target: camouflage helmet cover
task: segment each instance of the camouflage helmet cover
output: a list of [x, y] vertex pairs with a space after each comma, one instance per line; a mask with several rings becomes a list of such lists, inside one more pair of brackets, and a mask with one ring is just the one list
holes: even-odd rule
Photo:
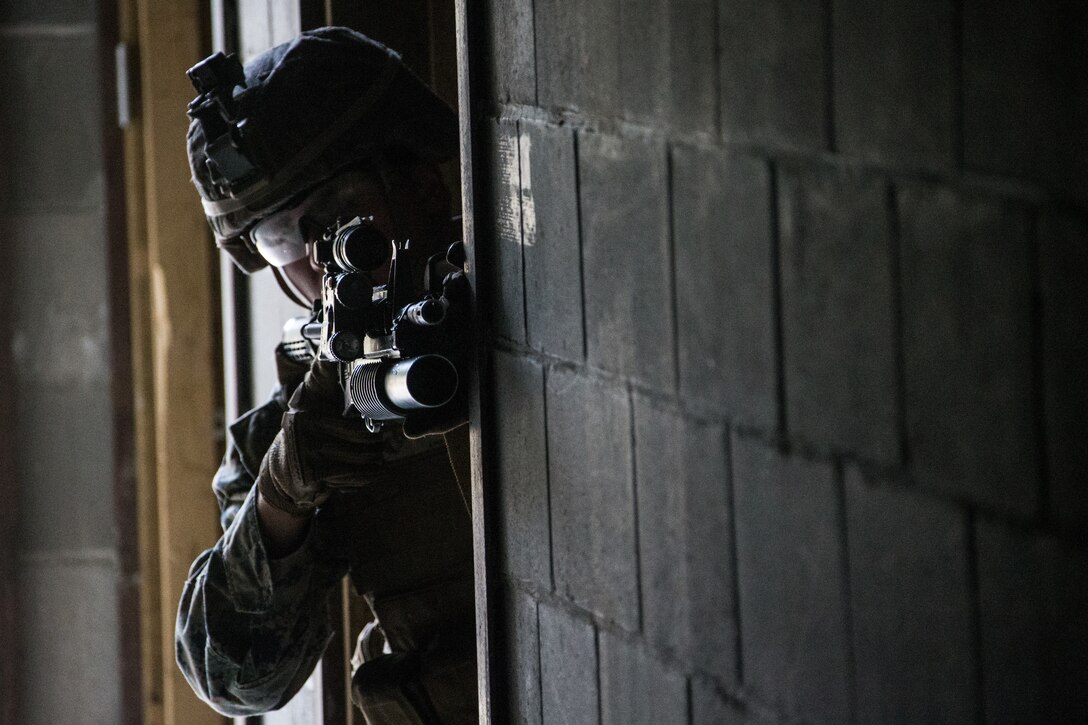
[[243, 235], [257, 220], [286, 206], [345, 167], [370, 159], [388, 150], [409, 150], [422, 160], [443, 161], [455, 156], [458, 146], [457, 115], [402, 63], [399, 54], [348, 28], [328, 27], [306, 32], [253, 58], [244, 66], [245, 86], [234, 88], [232, 130], [234, 144], [255, 171], [244, 180], [228, 180], [209, 157], [209, 144], [204, 125], [192, 112], [188, 136], [188, 156], [193, 178], [218, 245], [230, 254], [238, 266], [249, 273], [267, 265], [244, 240]]

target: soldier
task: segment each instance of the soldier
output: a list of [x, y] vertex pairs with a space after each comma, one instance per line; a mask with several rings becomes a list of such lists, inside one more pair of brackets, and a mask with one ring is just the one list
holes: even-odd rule
[[[353, 675], [352, 697], [371, 723], [470, 723], [477, 719], [470, 515], [463, 486], [467, 472], [450, 463], [466, 447], [467, 433], [460, 411], [416, 426], [388, 425], [374, 433], [359, 418], [343, 417], [343, 396], [335, 363], [306, 360], [282, 344], [276, 351], [279, 384], [271, 400], [232, 423], [226, 456], [212, 484], [222, 512], [223, 537], [193, 563], [182, 595], [176, 627], [177, 662], [196, 693], [222, 714], [249, 715], [280, 708], [300, 689], [324, 651], [330, 635], [326, 600], [346, 573], [374, 613], [381, 630]], [[388, 48], [346, 28], [321, 28], [265, 52], [241, 69], [220, 57], [206, 78], [207, 62], [190, 72], [201, 94], [190, 106], [188, 153], [194, 181], [219, 247], [248, 273], [270, 264], [285, 291], [309, 301], [319, 297], [322, 276], [308, 252], [320, 233], [339, 219], [373, 216], [373, 226], [391, 240], [409, 238], [423, 259], [451, 242], [450, 197], [437, 164], [454, 156], [458, 147], [456, 116]]]

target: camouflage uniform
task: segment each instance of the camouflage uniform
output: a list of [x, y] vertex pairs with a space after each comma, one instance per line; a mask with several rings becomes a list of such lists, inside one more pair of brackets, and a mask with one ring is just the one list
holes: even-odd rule
[[[289, 393], [300, 383], [306, 367], [278, 356], [280, 383], [271, 400], [233, 422], [227, 453], [213, 483], [222, 513], [225, 535], [194, 562], [183, 590], [176, 627], [177, 663], [194, 690], [221, 713], [236, 715], [258, 714], [283, 706], [305, 682], [330, 641], [327, 595], [349, 573], [356, 591], [366, 597], [393, 652], [361, 666], [353, 679], [353, 698], [374, 723], [476, 723], [473, 596], [470, 516], [442, 438], [435, 436], [408, 442], [395, 427], [385, 430], [385, 457], [366, 486], [358, 492], [334, 495], [315, 515], [303, 546], [285, 558], [269, 559], [262, 542], [257, 518], [255, 478], [263, 455], [277, 433]], [[464, 426], [453, 433], [466, 436]]]
[[[371, 723], [472, 723], [477, 717], [470, 515], [451, 462], [452, 453], [467, 450], [465, 425], [442, 438], [428, 435], [424, 443], [409, 443], [394, 426], [383, 433], [383, 459], [361, 472], [368, 484], [353, 493], [336, 492], [315, 513], [304, 545], [287, 557], [271, 561], [263, 545], [257, 520], [255, 482], [262, 460], [279, 430], [287, 399], [307, 370], [280, 355], [280, 387], [269, 402], [232, 423], [230, 446], [213, 485], [222, 510], [223, 538], [194, 562], [183, 592], [176, 627], [177, 662], [195, 691], [222, 713], [244, 715], [281, 707], [301, 686], [324, 651], [330, 633], [325, 599], [346, 573], [378, 619], [391, 653], [363, 663], [354, 674], [351, 691]], [[243, 83], [227, 57], [212, 56], [191, 70], [198, 95], [189, 108], [188, 154], [194, 181], [217, 242], [246, 273], [267, 266], [246, 231], [346, 169], [363, 164], [378, 172], [411, 158], [430, 165], [458, 157], [457, 115], [402, 63], [399, 54], [347, 28], [319, 28], [266, 51], [246, 63]], [[424, 227], [442, 220], [448, 209], [435, 210], [435, 219], [405, 213]]]

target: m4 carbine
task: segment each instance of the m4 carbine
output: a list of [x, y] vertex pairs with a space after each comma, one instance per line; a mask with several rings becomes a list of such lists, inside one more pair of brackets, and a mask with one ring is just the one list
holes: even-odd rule
[[[422, 294], [416, 289], [410, 242], [389, 240], [374, 227], [371, 218], [357, 217], [329, 228], [312, 249], [313, 260], [324, 269], [321, 300], [312, 317], [292, 320], [285, 329], [297, 329], [296, 344], [304, 341], [322, 359], [340, 364], [346, 415], [360, 415], [374, 431], [385, 421], [403, 419], [452, 405], [459, 394], [461, 361], [466, 360], [468, 307], [468, 288], [463, 274], [464, 254], [462, 242], [453, 243], [445, 254], [432, 255], [426, 262]], [[376, 286], [373, 276], [389, 259], [387, 282]]]

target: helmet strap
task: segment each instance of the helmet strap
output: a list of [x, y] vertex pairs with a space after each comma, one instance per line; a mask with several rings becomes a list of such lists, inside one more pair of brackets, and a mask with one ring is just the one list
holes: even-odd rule
[[301, 293], [297, 291], [278, 267], [271, 266], [272, 273], [278, 285], [283, 292], [289, 299], [307, 310], [311, 308], [311, 303], [303, 301]]

